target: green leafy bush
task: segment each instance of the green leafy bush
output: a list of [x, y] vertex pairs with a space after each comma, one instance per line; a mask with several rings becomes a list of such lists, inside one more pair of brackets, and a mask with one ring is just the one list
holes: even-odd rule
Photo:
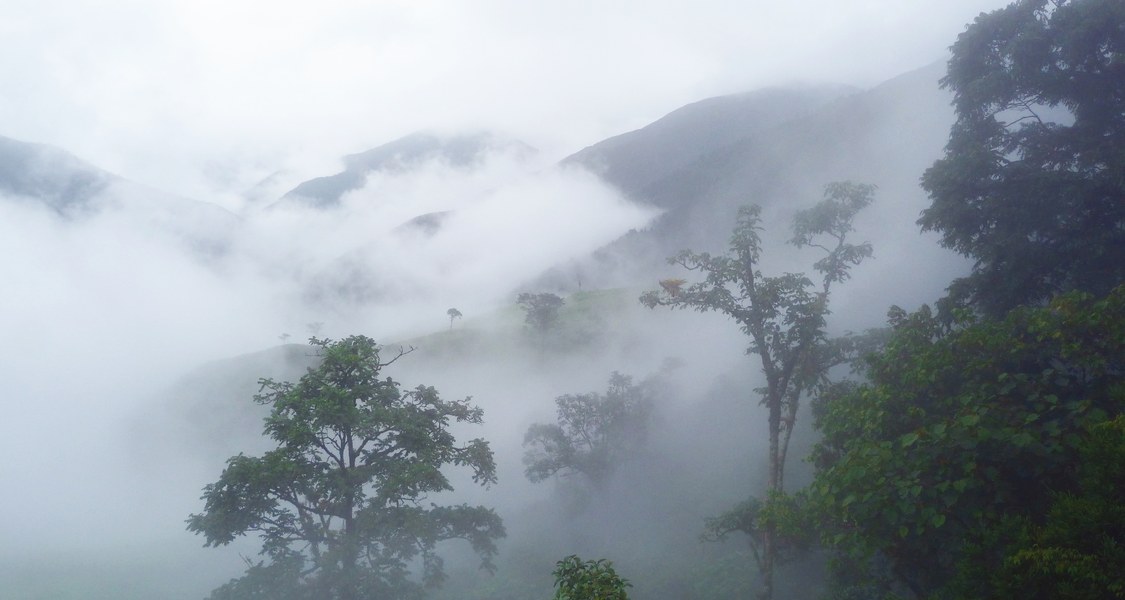
[[553, 574], [556, 578], [555, 586], [557, 590], [553, 600], [628, 600], [626, 589], [632, 585], [616, 574], [611, 562], [605, 559], [583, 561], [576, 555], [571, 555], [557, 562]]

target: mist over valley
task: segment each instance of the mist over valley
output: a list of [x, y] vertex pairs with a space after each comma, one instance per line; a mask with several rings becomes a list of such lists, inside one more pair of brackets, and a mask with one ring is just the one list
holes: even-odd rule
[[[75, 126], [74, 149], [57, 129], [18, 125], [21, 103], [0, 101], [0, 141], [0, 329], [6, 336], [0, 352], [0, 478], [7, 491], [1, 504], [0, 598], [238, 598], [237, 579], [268, 571], [285, 554], [263, 554], [263, 532], [223, 540], [228, 522], [216, 477], [243, 457], [273, 456], [278, 431], [307, 442], [319, 435], [282, 427], [271, 409], [327, 378], [334, 351], [352, 348], [357, 365], [368, 337], [381, 347], [369, 387], [435, 422], [407, 427], [385, 456], [441, 456], [445, 462], [388, 477], [413, 493], [387, 503], [394, 508], [482, 507], [472, 526], [445, 523], [433, 546], [386, 567], [387, 597], [479, 600], [551, 598], [563, 556], [609, 560], [639, 600], [749, 598], [766, 586], [776, 598], [844, 598], [831, 544], [791, 541], [775, 521], [722, 521], [779, 488], [768, 422], [782, 432], [784, 491], [815, 489], [823, 470], [847, 453], [828, 404], [887, 374], [857, 357], [906, 346], [886, 341], [947, 309], [941, 301], [989, 261], [950, 243], [947, 230], [918, 224], [944, 186], [931, 178], [961, 120], [946, 49], [973, 18], [1004, 3], [957, 2], [955, 7], [928, 6], [945, 43], [910, 49], [895, 63], [881, 46], [908, 35], [896, 28], [859, 42], [875, 26], [849, 12], [850, 36], [810, 16], [807, 30], [776, 38], [779, 66], [735, 65], [745, 45], [724, 25], [711, 43], [691, 32], [724, 18], [693, 15], [674, 28], [675, 3], [663, 3], [630, 31], [627, 11], [607, 7], [604, 26], [647, 48], [665, 32], [670, 48], [644, 63], [627, 48], [638, 100], [631, 107], [616, 79], [595, 102], [595, 77], [566, 88], [565, 44], [534, 15], [489, 8], [471, 21], [503, 33], [464, 58], [479, 61], [479, 90], [446, 52], [424, 53], [420, 23], [464, 40], [452, 13], [401, 11], [401, 44], [350, 45], [352, 29], [325, 55], [304, 55], [345, 72], [363, 55], [390, 98], [358, 110], [369, 89], [357, 83], [338, 99], [338, 116], [271, 75], [289, 60], [301, 86], [337, 79], [300, 61], [293, 7], [283, 7], [268, 28], [279, 41], [276, 58], [246, 50], [266, 69], [260, 113], [236, 85], [226, 107], [211, 85], [237, 80], [234, 66], [199, 75], [213, 49], [183, 58], [184, 77], [200, 78], [199, 115], [166, 98], [172, 119], [140, 100], [133, 122], [123, 99], [146, 87], [124, 68], [91, 91], [90, 107], [110, 106], [100, 127]], [[323, 497], [305, 490], [294, 505], [322, 520], [324, 536], [300, 548], [330, 547], [355, 525]], [[502, 84], [526, 74], [519, 49], [553, 76], [489, 108]], [[761, 349], [771, 343], [800, 384], [770, 405], [776, 378]], [[758, 297], [727, 256], [733, 235], [754, 250], [750, 280], [774, 287]], [[74, 81], [1, 67], [0, 77], [57, 93]], [[492, 453], [427, 446], [409, 436], [427, 427], [429, 441], [483, 439]], [[824, 65], [802, 69], [810, 60], [793, 40], [822, 31]], [[1046, 129], [1071, 126], [1083, 114], [1063, 107], [1036, 113]], [[892, 438], [904, 448], [939, 438], [927, 425], [912, 425]], [[355, 9], [334, 8], [332, 22], [310, 21], [308, 40], [322, 40]], [[874, 559], [890, 591], [926, 598]], [[889, 20], [916, 28], [926, 12], [887, 8]], [[171, 25], [163, 13], [147, 13], [145, 39]], [[451, 81], [445, 111], [425, 74]], [[657, 68], [694, 83], [666, 90]], [[947, 321], [928, 338], [934, 345], [959, 331]], [[30, 15], [11, 27], [25, 39], [38, 21]], [[574, 64], [591, 71], [598, 60], [577, 49]], [[566, 415], [586, 426], [565, 441]], [[89, 106], [65, 117], [69, 124], [92, 118]], [[583, 121], [601, 105], [609, 117]], [[1059, 283], [1059, 294], [1089, 287]], [[415, 64], [394, 53], [414, 48]], [[778, 24], [797, 18], [777, 8]], [[926, 514], [938, 530], [946, 516]]]
[[[695, 546], [700, 522], [762, 483], [760, 466], [723, 448], [759, 443], [756, 407], [747, 405], [739, 390], [755, 381], [741, 335], [719, 317], [648, 311], [635, 298], [674, 270], [662, 260], [682, 248], [721, 249], [737, 206], [753, 199], [780, 225], [818, 198], [822, 185], [845, 174], [880, 185], [878, 204], [860, 230], [876, 246], [876, 261], [839, 295], [834, 329], [860, 330], [879, 324], [885, 307], [869, 305], [863, 289], [908, 279], [920, 263], [955, 276], [964, 264], [916, 233], [913, 220], [925, 201], [914, 180], [926, 161], [938, 155], [949, 120], [948, 97], [935, 86], [941, 69], [933, 66], [871, 90], [778, 89], [714, 99], [687, 107], [637, 132], [602, 142], [553, 165], [536, 158], [524, 144], [472, 144], [481, 137], [412, 136], [347, 159], [342, 174], [306, 181], [237, 215], [203, 202], [154, 195], [143, 205], [123, 201], [116, 190], [132, 185], [61, 152], [10, 142], [20, 157], [38, 156], [36, 187], [13, 177], [5, 180], [5, 255], [28, 257], [5, 268], [23, 291], [6, 297], [7, 330], [24, 350], [9, 357], [9, 398], [24, 398], [21, 419], [7, 421], [5, 442], [20, 447], [39, 420], [64, 419], [57, 427], [86, 431], [54, 441], [61, 459], [45, 485], [39, 473], [12, 473], [13, 486], [55, 486], [86, 473], [102, 471], [85, 490], [86, 500], [103, 508], [93, 531], [85, 514], [55, 515], [53, 536], [84, 528], [101, 544], [181, 548], [176, 560], [201, 566], [178, 570], [186, 599], [238, 572], [237, 552], [224, 550], [229, 563], [208, 582], [198, 581], [199, 568], [216, 569], [215, 551], [201, 552], [178, 528], [206, 481], [228, 456], [260, 447], [263, 409], [251, 401], [259, 377], [295, 380], [311, 365], [313, 351], [299, 342], [313, 334], [335, 338], [363, 331], [389, 348], [416, 347], [389, 374], [409, 385], [432, 384], [446, 397], [472, 396], [485, 410], [484, 436], [498, 453], [500, 484], [478, 496], [510, 519], [508, 547], [537, 543], [544, 581], [554, 556], [572, 546], [588, 553], [622, 556], [616, 561], [672, 560], [666, 552], [627, 558], [629, 548]], [[651, 439], [659, 441], [596, 501], [567, 481], [532, 485], [522, 476], [522, 437], [529, 424], [552, 418], [552, 397], [602, 389], [612, 370], [641, 378], [656, 374], [665, 358], [683, 363], [671, 374], [677, 393], [662, 400]], [[555, 349], [535, 350], [514, 300], [518, 291], [553, 292], [567, 299]], [[908, 112], [884, 110], [886, 106], [938, 106], [922, 137], [913, 137], [907, 154], [897, 133]], [[796, 269], [806, 257], [783, 245], [785, 229], [771, 236], [771, 269]], [[935, 299], [943, 285], [938, 277], [930, 288], [905, 287], [894, 301], [910, 306]], [[12, 522], [5, 536], [35, 546], [43, 525]], [[649, 156], [642, 163], [660, 178], [630, 172], [631, 135]], [[817, 120], [839, 124], [839, 138], [808, 137]], [[701, 546], [693, 559], [701, 564], [736, 550]], [[62, 379], [47, 376], [51, 364], [89, 364]], [[220, 228], [203, 219], [164, 217], [167, 210], [222, 217]], [[58, 415], [47, 397], [72, 398], [81, 406]], [[546, 542], [543, 528], [569, 531], [556, 547]], [[444, 309], [455, 305], [466, 315], [449, 327]], [[700, 129], [728, 132], [683, 144]], [[653, 519], [666, 523], [647, 538], [638, 536]], [[428, 228], [411, 226], [429, 215], [445, 215]], [[48, 310], [50, 326], [26, 317]], [[40, 498], [12, 509], [39, 510]], [[115, 181], [115, 185], [77, 185], [73, 181]], [[120, 494], [131, 494], [142, 507], [119, 501]], [[762, 167], [768, 179], [745, 172]]]

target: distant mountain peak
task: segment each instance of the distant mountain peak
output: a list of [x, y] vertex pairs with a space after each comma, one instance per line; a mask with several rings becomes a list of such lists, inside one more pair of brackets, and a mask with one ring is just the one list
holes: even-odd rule
[[[909, 278], [910, 264], [928, 264], [955, 274], [963, 264], [949, 258], [946, 251], [917, 233], [916, 218], [928, 201], [918, 184], [919, 176], [942, 154], [952, 120], [951, 94], [939, 87], [945, 64], [936, 62], [862, 90], [838, 86], [785, 88], [707, 99], [682, 107], [643, 128], [598, 142], [564, 160], [594, 172], [634, 200], [661, 208], [663, 212], [643, 229], [630, 232], [585, 258], [553, 269], [536, 282], [543, 287], [572, 288], [575, 282], [607, 287], [635, 285], [669, 276], [666, 258], [686, 249], [722, 253], [740, 205], [760, 204], [770, 215], [766, 236], [783, 245], [789, 218], [797, 208], [812, 205], [821, 195], [825, 184], [846, 179], [880, 186], [876, 206], [858, 221], [867, 236], [884, 241], [876, 246], [880, 281]], [[915, 296], [903, 299], [904, 303], [931, 301], [940, 290], [919, 290]], [[905, 256], [919, 257], [915, 263], [899, 259]], [[788, 257], [781, 251], [779, 261], [783, 266]]]
[[640, 129], [609, 138], [586, 148], [565, 159], [563, 163], [578, 164], [592, 171], [636, 200], [653, 203], [655, 199], [644, 192], [671, 172], [688, 166], [706, 155], [747, 139], [807, 113], [812, 112], [837, 99], [860, 90], [840, 85], [804, 86], [769, 88], [744, 93], [708, 98], [684, 106]]

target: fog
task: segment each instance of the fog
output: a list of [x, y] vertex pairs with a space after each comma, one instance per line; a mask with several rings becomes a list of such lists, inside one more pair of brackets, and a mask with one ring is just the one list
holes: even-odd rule
[[[323, 335], [338, 337], [359, 332], [389, 340], [442, 328], [447, 323], [446, 308], [457, 305], [469, 318], [512, 301], [509, 295], [522, 282], [556, 262], [592, 250], [633, 227], [643, 226], [655, 211], [633, 206], [588, 174], [516, 165], [507, 157], [498, 157], [468, 171], [433, 162], [401, 176], [376, 178], [332, 212], [283, 207], [246, 214], [232, 230], [226, 251], [219, 257], [204, 255], [127, 203], [82, 220], [64, 221], [49, 211], [14, 198], [0, 202], [1, 278], [9, 283], [0, 308], [5, 374], [0, 392], [9, 411], [0, 428], [5, 460], [1, 475], [11, 491], [4, 501], [5, 514], [21, 516], [4, 521], [1, 534], [17, 557], [62, 550], [84, 553], [156, 544], [165, 549], [171, 539], [197, 547], [197, 541], [184, 538], [182, 521], [196, 506], [200, 487], [218, 473], [221, 462], [203, 470], [191, 459], [191, 448], [161, 448], [177, 437], [138, 430], [136, 418], [174, 389], [174, 382], [202, 363], [275, 346], [283, 333], [306, 338], [308, 323], [324, 322]], [[438, 210], [455, 211], [433, 236], [395, 229], [412, 216]], [[208, 583], [199, 582], [192, 588], [198, 596]], [[246, 373], [248, 382], [270, 373]], [[361, 292], [334, 291], [348, 284]], [[243, 439], [258, 434], [256, 422]]]
[[483, 129], [507, 132], [559, 158], [595, 141], [639, 127], [684, 104], [712, 96], [801, 81], [844, 83], [866, 87], [938, 59], [973, 16], [1008, 4], [1002, 0], [870, 0], [844, 3], [819, 0], [799, 3], [659, 0], [643, 5], [617, 1], [588, 6], [554, 0], [528, 5], [510, 0], [489, 0], [468, 5], [450, 0], [365, 2], [334, 0], [311, 4], [289, 0], [261, 2], [94, 0], [11, 0], [0, 6], [0, 53], [19, 58], [0, 65], [7, 91], [0, 100], [0, 134], [62, 147], [113, 172], [159, 189], [228, 206], [241, 202], [240, 192], [283, 167], [307, 177], [329, 171], [334, 158], [425, 128]]
[[[263, 451], [259, 407], [252, 403], [258, 377], [297, 378], [313, 358], [305, 337], [365, 334], [394, 349], [416, 348], [387, 371], [405, 385], [434, 384], [447, 399], [471, 396], [485, 411], [485, 425], [458, 429], [460, 436], [487, 438], [498, 456], [499, 484], [482, 490], [454, 471], [454, 500], [494, 506], [507, 525], [494, 583], [546, 598], [552, 563], [569, 553], [612, 558], [642, 598], [689, 597], [688, 581], [736, 580], [747, 560], [744, 543], [698, 544], [702, 522], [762, 487], [766, 425], [753, 391], [760, 379], [737, 327], [719, 315], [644, 310], [635, 299], [659, 279], [684, 273], [624, 263], [608, 291], [579, 276], [543, 277], [653, 223], [663, 212], [558, 159], [704, 97], [796, 82], [845, 83], [865, 87], [939, 59], [967, 21], [1005, 1], [818, 3], [810, 5], [651, 2], [642, 14], [613, 2], [590, 14], [562, 4], [481, 3], [473, 12], [449, 2], [329, 3], [314, 13], [299, 4], [56, 1], [7, 3], [0, 11], [0, 50], [26, 59], [0, 64], [0, 74], [17, 91], [0, 97], [0, 135], [54, 144], [126, 179], [101, 190], [88, 213], [64, 218], [36, 199], [0, 192], [0, 329], [6, 336], [0, 351], [0, 478], [7, 490], [0, 502], [0, 596], [7, 598], [200, 598], [241, 571], [258, 550], [252, 539], [209, 550], [183, 526], [187, 514], [201, 510], [200, 489], [217, 478], [227, 456]], [[766, 204], [767, 272], [804, 268], [814, 258], [783, 244], [793, 211], [813, 204], [827, 181], [852, 177], [880, 184], [876, 204], [857, 220], [857, 238], [873, 242], [875, 254], [836, 295], [830, 328], [837, 333], [877, 326], [890, 303], [912, 308], [932, 300], [967, 265], [918, 233], [914, 220], [924, 204], [916, 179], [940, 149], [927, 141], [860, 173], [846, 159], [811, 174], [791, 165], [785, 197], [746, 198]], [[658, 372], [675, 358], [644, 451], [627, 462], [601, 491], [568, 477], [532, 485], [523, 474], [523, 435], [531, 423], [553, 421], [555, 396], [604, 390], [612, 370], [642, 379]], [[299, 182], [340, 170], [340, 158], [420, 129], [502, 132], [540, 148], [532, 155], [496, 150], [465, 166], [439, 158], [370, 175], [329, 210], [278, 201]], [[568, 298], [568, 329], [546, 350], [531, 340], [513, 300], [520, 291], [553, 291]], [[442, 547], [453, 586], [433, 593], [438, 598], [479, 597], [491, 585], [461, 545]], [[808, 474], [800, 459], [811, 438], [806, 414], [788, 468], [793, 486]], [[916, 114], [918, 127], [944, 137], [948, 113]], [[411, 220], [440, 214], [434, 229]], [[873, 137], [892, 140], [898, 131], [875, 131]], [[730, 229], [709, 232], [720, 245]], [[450, 325], [450, 306], [465, 316]]]
[[[231, 223], [217, 253], [200, 251], [187, 220], [161, 220], [161, 207], [137, 208], [109, 188], [110, 208], [72, 221], [15, 198], [0, 202], [0, 277], [12, 284], [0, 307], [5, 372], [0, 391], [9, 412], [0, 427], [6, 494], [0, 536], [9, 541], [1, 561], [8, 597], [197, 598], [242, 571], [242, 556], [256, 556], [253, 539], [210, 550], [183, 529], [187, 514], [199, 511], [201, 486], [216, 479], [227, 456], [267, 450], [260, 434], [262, 408], [251, 403], [257, 377], [297, 378], [313, 358], [310, 348], [294, 344], [313, 332], [335, 338], [361, 332], [395, 348], [417, 348], [387, 370], [406, 385], [433, 384], [449, 399], [470, 396], [485, 409], [485, 426], [458, 430], [459, 435], [488, 438], [497, 454], [500, 483], [485, 491], [454, 471], [455, 499], [493, 506], [506, 521], [510, 537], [502, 542], [497, 581], [543, 587], [554, 561], [571, 552], [614, 558], [625, 572], [662, 570], [666, 579], [637, 582], [640, 597], [658, 597], [709, 568], [740, 568], [742, 543], [699, 545], [701, 523], [761, 487], [764, 474], [765, 427], [751, 388], [760, 384], [738, 329], [721, 316], [643, 310], [635, 298], [657, 276], [638, 272], [635, 287], [613, 291], [573, 318], [557, 349], [536, 349], [513, 302], [515, 294], [550, 267], [586, 255], [632, 229], [645, 227], [660, 211], [636, 205], [586, 172], [498, 154], [468, 168], [435, 160], [396, 174], [376, 174], [332, 210], [274, 203], [246, 211]], [[592, 490], [577, 478], [531, 484], [522, 476], [523, 433], [532, 422], [553, 422], [556, 395], [603, 390], [614, 369], [642, 379], [658, 372], [669, 357], [678, 360], [643, 453], [623, 465], [605, 490]], [[909, 229], [912, 210], [885, 208], [860, 222], [861, 235], [878, 234], [890, 217], [901, 225], [879, 236], [892, 247], [882, 269], [857, 273], [858, 290], [913, 266], [895, 266], [894, 247], [920, 243]], [[842, 295], [836, 331], [876, 325], [888, 302], [872, 306], [868, 292]], [[489, 585], [463, 547], [444, 548], [454, 586], [436, 597]], [[784, 236], [770, 230], [773, 271], [797, 266], [812, 257], [783, 247]], [[402, 226], [415, 216], [452, 210], [434, 233]], [[456, 306], [465, 316], [450, 326], [445, 310]], [[771, 211], [770, 219], [788, 219], [791, 210]], [[793, 481], [807, 468], [794, 461]], [[584, 294], [571, 282], [572, 303]], [[936, 294], [938, 282], [920, 293]]]

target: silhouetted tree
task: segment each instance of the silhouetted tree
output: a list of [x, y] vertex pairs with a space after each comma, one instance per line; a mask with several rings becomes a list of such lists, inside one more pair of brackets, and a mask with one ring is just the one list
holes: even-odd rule
[[452, 329], [454, 319], [461, 318], [462, 314], [458, 309], [454, 308], [448, 308], [447, 313], [450, 319], [450, 329]]
[[653, 394], [650, 386], [633, 383], [631, 377], [615, 372], [611, 375], [606, 393], [568, 394], [556, 398], [557, 424], [532, 424], [525, 435], [524, 446], [529, 448], [524, 458], [527, 478], [533, 482], [538, 482], [560, 473], [577, 473], [586, 477], [597, 486], [601, 486], [612, 473], [617, 464], [643, 443], [653, 409]]
[[525, 312], [525, 323], [535, 332], [542, 334], [551, 329], [557, 321], [560, 309], [565, 303], [564, 299], [552, 293], [540, 293], [536, 294], [522, 293], [517, 298], [517, 302]]

